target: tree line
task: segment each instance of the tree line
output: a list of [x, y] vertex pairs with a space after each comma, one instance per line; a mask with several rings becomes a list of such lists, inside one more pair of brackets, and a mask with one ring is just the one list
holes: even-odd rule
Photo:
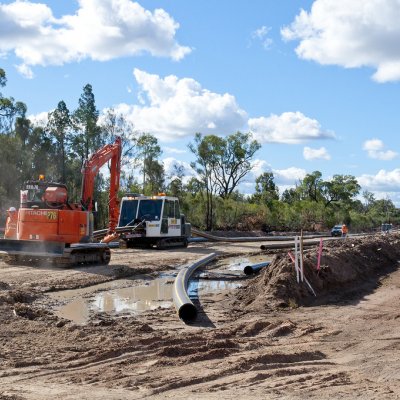
[[[37, 126], [27, 118], [27, 106], [22, 102], [3, 95], [1, 90], [7, 85], [6, 72], [0, 68], [0, 209], [4, 221], [5, 209], [19, 203], [19, 191], [24, 182], [44, 174], [47, 180], [65, 183], [68, 187], [70, 201], [76, 201], [80, 198], [81, 182], [81, 170], [84, 160], [106, 143], [112, 143], [117, 135], [122, 137], [123, 142], [121, 192], [134, 192], [148, 195], [163, 192], [180, 198], [182, 208], [190, 222], [201, 229], [212, 230], [218, 229], [271, 230], [325, 229], [337, 223], [346, 223], [355, 230], [373, 228], [384, 222], [399, 223], [400, 213], [390, 199], [377, 200], [372, 193], [365, 191], [360, 195], [360, 187], [355, 177], [350, 175], [335, 175], [329, 180], [324, 180], [320, 171], [309, 173], [294, 186], [280, 194], [272, 172], [264, 172], [254, 181], [254, 195], [246, 196], [238, 190], [240, 184], [251, 170], [254, 157], [261, 146], [249, 133], [236, 132], [226, 137], [196, 133], [188, 148], [194, 158], [191, 166], [196, 175], [188, 180], [182, 167], [178, 163], [168, 175], [161, 160], [162, 150], [156, 137], [149, 133], [136, 131], [133, 125], [122, 115], [110, 109], [100, 116], [91, 84], [85, 85], [78, 101], [78, 107], [71, 111], [62, 99], [49, 114], [45, 125]], [[107, 225], [108, 181], [100, 173], [96, 180], [95, 194], [98, 204], [96, 219], [97, 229]]]

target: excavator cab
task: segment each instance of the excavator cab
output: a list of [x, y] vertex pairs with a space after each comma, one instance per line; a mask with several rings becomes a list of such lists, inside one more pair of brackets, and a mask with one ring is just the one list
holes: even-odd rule
[[41, 209], [50, 208], [61, 208], [67, 204], [68, 197], [66, 185], [59, 183], [49, 182], [42, 180], [38, 180], [34, 181], [29, 181], [25, 182], [24, 186], [20, 193], [20, 208], [37, 208]]

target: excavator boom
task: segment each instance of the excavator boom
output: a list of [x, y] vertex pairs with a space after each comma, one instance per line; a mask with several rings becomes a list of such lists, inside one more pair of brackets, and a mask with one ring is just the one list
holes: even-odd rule
[[109, 231], [114, 231], [117, 225], [119, 213], [118, 208], [118, 200], [117, 198], [119, 187], [122, 144], [121, 138], [117, 137], [114, 143], [106, 145], [92, 155], [89, 159], [85, 161], [82, 171], [83, 178], [82, 183], [82, 190], [81, 203], [84, 209], [92, 212], [93, 204], [94, 180], [100, 169], [106, 163], [111, 160], [110, 171], [109, 207]]

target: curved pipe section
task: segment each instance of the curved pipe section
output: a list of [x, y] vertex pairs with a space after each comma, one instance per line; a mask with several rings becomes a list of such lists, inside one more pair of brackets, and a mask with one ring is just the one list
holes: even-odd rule
[[251, 265], [246, 265], [243, 271], [246, 275], [252, 275], [257, 273], [263, 268], [269, 266], [271, 262], [267, 261], [268, 262], [263, 262]]
[[196, 269], [205, 265], [217, 257], [216, 253], [212, 253], [207, 256], [200, 259], [191, 265], [180, 270], [174, 282], [173, 293], [173, 299], [175, 307], [178, 313], [180, 319], [184, 321], [189, 321], [194, 320], [197, 316], [197, 309], [191, 301], [187, 293], [188, 283], [189, 279]]

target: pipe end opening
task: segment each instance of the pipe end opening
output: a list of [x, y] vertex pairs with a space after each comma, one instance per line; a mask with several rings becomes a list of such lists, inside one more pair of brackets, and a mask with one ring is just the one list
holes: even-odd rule
[[180, 307], [178, 312], [179, 318], [185, 321], [191, 321], [196, 319], [197, 315], [197, 311], [196, 307], [192, 304], [186, 303], [188, 304], [185, 304]]
[[246, 266], [243, 271], [246, 275], [250, 275], [254, 274], [254, 270], [253, 270], [252, 266]]

